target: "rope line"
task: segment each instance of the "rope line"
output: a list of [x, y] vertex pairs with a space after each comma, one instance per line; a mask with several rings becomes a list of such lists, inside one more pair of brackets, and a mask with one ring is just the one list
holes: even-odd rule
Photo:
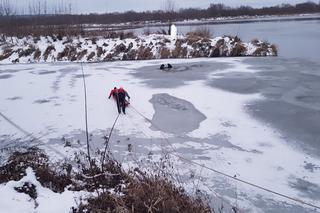
[[83, 67], [82, 61], [81, 63], [81, 68], [83, 81], [84, 91], [84, 103], [85, 107], [84, 105], [85, 111], [85, 118], [86, 134], [87, 149], [88, 159], [91, 166], [91, 160], [90, 151], [89, 140], [88, 123], [88, 118], [87, 101], [87, 91], [85, 77]]
[[[207, 166], [203, 164], [198, 163], [186, 158], [182, 157], [181, 155], [177, 154], [177, 151], [173, 150], [174, 152], [170, 153], [173, 155], [177, 157], [181, 160], [183, 160], [191, 164], [199, 166], [208, 170], [216, 173], [231, 179], [248, 185], [259, 189], [268, 192], [285, 198], [296, 202], [310, 207], [315, 208], [315, 210], [320, 210], [320, 206], [315, 205], [297, 198], [291, 197], [282, 193], [266, 188], [242, 179], [233, 176], [223, 172], [217, 170]], [[131, 104], [131, 106], [134, 110], [135, 111], [147, 121], [155, 127], [159, 131], [161, 131], [150, 119], [145, 116], [134, 107]], [[171, 142], [170, 142], [168, 138], [164, 138], [169, 144], [172, 148], [173, 147]]]
[[118, 114], [114, 122], [109, 134], [107, 139], [106, 142], [105, 148], [103, 154], [103, 156], [101, 162], [101, 169], [103, 172], [103, 167], [106, 155], [106, 154], [109, 144], [110, 139], [114, 128], [117, 122], [120, 115], [121, 114]]

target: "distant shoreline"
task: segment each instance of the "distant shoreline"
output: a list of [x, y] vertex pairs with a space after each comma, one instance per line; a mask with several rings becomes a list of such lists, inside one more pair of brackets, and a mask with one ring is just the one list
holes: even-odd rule
[[[249, 16], [227, 17], [223, 17], [204, 19], [185, 20], [181, 21], [173, 21], [173, 23], [178, 26], [187, 26], [210, 25], [233, 24], [251, 23], [268, 22], [276, 22], [299, 21], [320, 20], [320, 12], [315, 14], [308, 14], [286, 15], [279, 15], [257, 16]], [[89, 24], [85, 25], [85, 28], [95, 29], [95, 28], [99, 29], [110, 28], [110, 30], [133, 30], [148, 27], [167, 27], [169, 24], [169, 22], [144, 22], [138, 23], [126, 22], [128, 23], [113, 24], [109, 25], [97, 24]]]

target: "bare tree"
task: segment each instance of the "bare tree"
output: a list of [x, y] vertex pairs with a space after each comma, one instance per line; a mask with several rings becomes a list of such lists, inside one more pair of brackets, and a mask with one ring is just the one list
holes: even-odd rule
[[47, 1], [44, 1], [43, 6], [43, 14], [46, 15], [47, 13]]
[[[168, 20], [169, 24], [170, 26], [174, 18], [174, 15], [176, 11], [176, 6], [174, 0], [165, 0], [164, 3], [164, 11], [166, 14], [167, 22]], [[170, 28], [169, 31], [170, 33]]]
[[167, 12], [172, 13], [176, 11], [176, 6], [174, 1], [172, 0], [165, 0], [164, 3], [164, 11]]
[[0, 16], [3, 16], [4, 14], [3, 7], [2, 6], [2, 2], [0, 2]]
[[15, 10], [13, 5], [11, 4], [9, 0], [1, 0], [0, 5], [1, 5], [0, 8], [0, 14], [6, 16], [10, 16], [15, 14]]

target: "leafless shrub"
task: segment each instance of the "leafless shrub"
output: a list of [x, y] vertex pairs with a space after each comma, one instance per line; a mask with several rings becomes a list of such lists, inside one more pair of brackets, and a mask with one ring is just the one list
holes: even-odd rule
[[[135, 39], [138, 37], [133, 33], [135, 32], [128, 31], [130, 32], [125, 32], [121, 31], [117, 32], [118, 31], [100, 31], [98, 35], [103, 35], [103, 37], [107, 39], [110, 38], [120, 38], [121, 40], [129, 38]], [[86, 32], [86, 35], [89, 36], [90, 36], [90, 33]]]
[[11, 46], [5, 46], [3, 50], [2, 56], [1, 54], [0, 57], [0, 61], [6, 59], [10, 57], [14, 52]]
[[163, 41], [165, 43], [170, 43], [172, 41], [166, 38], [164, 38]]
[[22, 48], [19, 52], [18, 50], [18, 54], [19, 58], [24, 57], [26, 57], [30, 55], [34, 52], [35, 52], [35, 47], [32, 45], [30, 45], [27, 49], [23, 50]]
[[41, 55], [41, 51], [38, 47], [35, 51], [33, 56], [34, 60], [38, 61], [40, 59]]
[[77, 59], [77, 53], [78, 55], [76, 47], [72, 46], [69, 46], [69, 49], [68, 60], [72, 61], [76, 61]]
[[250, 42], [254, 45], [257, 46], [260, 42], [258, 39], [254, 39]]
[[187, 39], [187, 44], [190, 45], [195, 45], [193, 44], [201, 40], [201, 38], [197, 36], [188, 36]]
[[133, 43], [131, 42], [130, 42], [126, 50], [126, 52], [129, 52], [133, 47]]
[[97, 54], [95, 52], [91, 52], [87, 57], [87, 61], [89, 61]]
[[52, 45], [51, 45], [47, 47], [43, 55], [45, 62], [48, 58], [48, 57], [53, 50], [55, 51], [55, 47]]
[[160, 57], [161, 59], [165, 59], [170, 58], [171, 53], [169, 49], [165, 47], [161, 47], [160, 50]]
[[151, 49], [150, 47], [146, 47], [142, 46], [138, 49], [137, 58], [139, 60], [145, 60], [152, 59], [153, 57], [153, 53], [152, 55]]
[[133, 49], [131, 49], [131, 50], [124, 54], [122, 60], [136, 60], [137, 58], [137, 50]]
[[58, 53], [57, 58], [58, 61], [61, 61], [63, 58], [68, 56], [69, 52], [69, 47], [67, 46], [66, 45], [63, 51]]
[[228, 51], [225, 40], [223, 39], [219, 39], [221, 40], [218, 40], [215, 46], [214, 48], [213, 46], [213, 48], [215, 52], [216, 54], [219, 49], [219, 56], [220, 56], [224, 57], [228, 55]]
[[69, 43], [72, 43], [73, 40], [72, 37], [68, 36], [66, 36], [67, 39], [61, 44], [65, 45]]
[[103, 48], [99, 46], [97, 48], [97, 57], [100, 58], [102, 54], [104, 54]]
[[114, 55], [112, 53], [108, 53], [103, 60], [104, 61], [110, 61], [114, 60]]
[[259, 47], [254, 51], [253, 55], [256, 56], [266, 56], [266, 49], [261, 48], [263, 47]]
[[123, 43], [118, 44], [120, 45], [115, 46], [115, 51], [113, 52], [117, 55], [126, 51], [127, 48], [126, 47]]
[[273, 50], [272, 51], [276, 57], [278, 54], [278, 49], [276, 45], [273, 44], [269, 47]]
[[93, 37], [91, 38], [92, 44], [98, 44], [96, 43], [98, 39], [97, 37]]
[[114, 212], [143, 212], [141, 213], [154, 212], [164, 213], [169, 212], [178, 212], [193, 213], [195, 212], [208, 213], [212, 212], [209, 206], [203, 202], [200, 198], [196, 199], [190, 197], [182, 188], [178, 188], [171, 182], [167, 179], [145, 174], [138, 170], [132, 178], [128, 179], [127, 187], [122, 191], [123, 197], [108, 193], [103, 193], [95, 198], [89, 198], [86, 204], [82, 203], [76, 211], [77, 213], [88, 212], [96, 212], [96, 210]]
[[55, 192], [63, 192], [66, 186], [72, 183], [70, 176], [62, 173], [57, 173], [51, 169], [48, 158], [42, 151], [36, 148], [30, 148], [24, 152], [14, 152], [9, 158], [8, 162], [4, 166], [0, 167], [0, 183], [5, 183], [12, 180], [18, 181], [27, 174], [25, 172], [28, 167], [30, 167], [33, 169], [37, 177], [39, 182], [45, 187], [49, 188]]
[[223, 39], [219, 39], [216, 44], [217, 46], [221, 46], [225, 44], [225, 40]]
[[175, 49], [172, 51], [172, 57], [175, 58], [181, 58], [181, 55], [182, 49], [181, 45], [176, 45]]
[[211, 48], [211, 51], [209, 56], [212, 57], [219, 57], [220, 56], [220, 52], [219, 47], [215, 46]]
[[212, 35], [210, 29], [207, 27], [199, 27], [193, 31], [187, 33], [187, 37], [193, 38], [197, 37], [204, 38], [211, 38]]
[[178, 39], [175, 44], [175, 48], [172, 52], [172, 57], [175, 58], [184, 58], [186, 57], [188, 52], [187, 47], [182, 47], [182, 45], [186, 42], [188, 41], [184, 39]]
[[244, 56], [247, 50], [245, 46], [242, 43], [238, 42], [234, 45], [234, 46], [232, 50], [231, 51], [230, 56]]
[[85, 50], [82, 50], [82, 51], [78, 53], [77, 58], [77, 60], [81, 60], [87, 53], [87, 52], [86, 48]]

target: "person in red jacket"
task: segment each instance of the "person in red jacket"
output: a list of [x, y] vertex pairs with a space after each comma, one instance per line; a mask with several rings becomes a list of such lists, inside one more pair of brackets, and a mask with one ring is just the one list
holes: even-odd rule
[[114, 87], [114, 89], [110, 91], [109, 97], [108, 97], [110, 100], [111, 96], [112, 96], [115, 100], [118, 92], [118, 91], [117, 87]]
[[122, 88], [122, 87], [118, 89], [115, 86], [113, 90], [112, 89], [109, 95], [109, 100], [111, 97], [111, 96], [113, 97], [117, 104], [118, 113], [120, 114], [122, 108], [122, 112], [126, 115], [125, 110], [126, 107], [129, 103], [126, 99], [127, 96], [130, 101], [130, 97], [127, 91]]
[[121, 112], [119, 99], [119, 95], [117, 87], [114, 87], [114, 89], [110, 91], [110, 93], [108, 99], [112, 98], [111, 97], [111, 95], [116, 102], [117, 104], [118, 113], [120, 114]]

